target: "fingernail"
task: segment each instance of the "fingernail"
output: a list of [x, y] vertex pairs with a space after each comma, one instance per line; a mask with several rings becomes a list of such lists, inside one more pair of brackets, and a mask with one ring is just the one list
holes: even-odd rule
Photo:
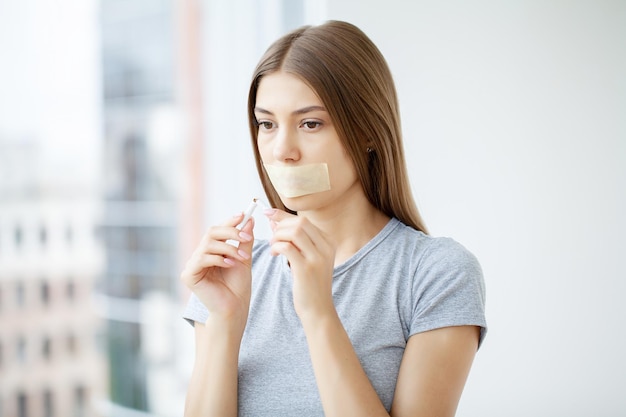
[[246, 259], [249, 259], [250, 257], [250, 255], [244, 251], [240, 249], [239, 251], [238, 249], [238, 253], [242, 258]]
[[276, 210], [277, 209], [267, 209], [262, 212], [267, 216], [270, 217], [274, 214], [275, 214]]
[[231, 217], [236, 218], [237, 218], [241, 216], [242, 214], [242, 212], [238, 212]]
[[228, 258], [224, 257], [226, 258], [223, 258], [224, 263], [228, 265], [233, 266], [236, 264], [232, 259]]
[[249, 234], [244, 232], [240, 232], [239, 235], [239, 236], [242, 240], [247, 242], [248, 241], [252, 240], [254, 238]]

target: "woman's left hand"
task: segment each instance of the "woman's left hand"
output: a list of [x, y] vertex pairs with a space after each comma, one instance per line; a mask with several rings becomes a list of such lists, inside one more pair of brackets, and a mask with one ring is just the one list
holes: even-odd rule
[[335, 254], [335, 248], [325, 234], [304, 217], [293, 215], [281, 210], [273, 209], [271, 214], [267, 213], [274, 234], [270, 242], [272, 255], [284, 255], [289, 262], [293, 278], [293, 289], [295, 311], [302, 320], [330, 313], [335, 314], [332, 296], [332, 282]]

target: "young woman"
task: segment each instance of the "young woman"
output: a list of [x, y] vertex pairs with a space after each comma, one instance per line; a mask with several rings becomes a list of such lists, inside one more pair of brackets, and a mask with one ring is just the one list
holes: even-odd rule
[[452, 239], [428, 236], [412, 197], [403, 155], [397, 98], [391, 74], [380, 51], [356, 26], [343, 22], [332, 21], [316, 27], [302, 27], [276, 41], [261, 59], [251, 83], [248, 107], [251, 133], [258, 171], [272, 209], [264, 211], [273, 233], [269, 241], [254, 240], [254, 219], [238, 230], [244, 215], [239, 214], [208, 230], [180, 276], [193, 293], [184, 316], [195, 325], [196, 356], [185, 408], [185, 416], [327, 416], [454, 416], [473, 358], [485, 334], [484, 287], [481, 269], [474, 256]]

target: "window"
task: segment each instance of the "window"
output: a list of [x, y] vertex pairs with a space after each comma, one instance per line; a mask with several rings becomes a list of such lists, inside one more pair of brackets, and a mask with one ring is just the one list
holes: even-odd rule
[[81, 385], [76, 387], [74, 391], [74, 417], [82, 417], [86, 416], [86, 391], [85, 387]]
[[45, 336], [42, 342], [42, 356], [46, 361], [50, 360], [52, 352], [52, 341], [50, 337], [49, 336]]
[[26, 339], [22, 336], [20, 336], [17, 341], [17, 350], [16, 348], [17, 361], [21, 364], [25, 363], [26, 361]]
[[72, 333], [70, 333], [69, 335], [68, 333], [66, 340], [67, 348], [68, 352], [72, 355], [75, 355], [77, 351], [77, 340], [76, 336]]
[[75, 298], [75, 294], [76, 290], [74, 281], [70, 278], [66, 285], [66, 297], [69, 302], [73, 302]]
[[21, 281], [16, 283], [16, 303], [18, 307], [23, 307], [25, 304], [25, 290], [23, 282], [22, 283]]
[[21, 246], [23, 242], [23, 232], [21, 226], [17, 225], [15, 229], [14, 234], [15, 245], [18, 250]]
[[45, 226], [41, 226], [39, 232], [39, 237], [40, 243], [42, 247], [45, 247], [47, 243], [48, 237], [47, 228], [46, 230]]
[[19, 392], [17, 395], [17, 399], [18, 417], [27, 417], [29, 416], [28, 412], [27, 401], [28, 398], [24, 392]]
[[43, 305], [47, 307], [50, 303], [50, 289], [49, 285], [47, 281], [42, 281], [40, 287], [40, 291], [41, 301]]
[[53, 417], [54, 415], [54, 407], [53, 394], [51, 390], [48, 389], [44, 391], [43, 398], [43, 416], [46, 417]]

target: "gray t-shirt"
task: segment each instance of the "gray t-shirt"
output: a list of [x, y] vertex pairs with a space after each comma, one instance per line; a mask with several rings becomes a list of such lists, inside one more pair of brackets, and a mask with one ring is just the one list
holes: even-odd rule
[[[392, 219], [375, 237], [344, 263], [334, 269], [332, 289], [335, 307], [365, 371], [386, 409], [390, 410], [401, 360], [408, 338], [414, 334], [447, 326], [474, 325], [481, 327], [481, 343], [486, 332], [484, 283], [480, 265], [470, 252], [452, 239], [431, 237]], [[270, 256], [268, 241], [256, 241], [253, 251], [251, 307], [242, 342], [239, 360], [239, 416], [270, 417], [292, 416], [311, 417], [324, 415], [315, 379], [304, 332], [293, 306], [292, 279], [286, 258]], [[183, 316], [192, 323], [206, 321], [208, 313], [203, 304], [192, 294]]]

